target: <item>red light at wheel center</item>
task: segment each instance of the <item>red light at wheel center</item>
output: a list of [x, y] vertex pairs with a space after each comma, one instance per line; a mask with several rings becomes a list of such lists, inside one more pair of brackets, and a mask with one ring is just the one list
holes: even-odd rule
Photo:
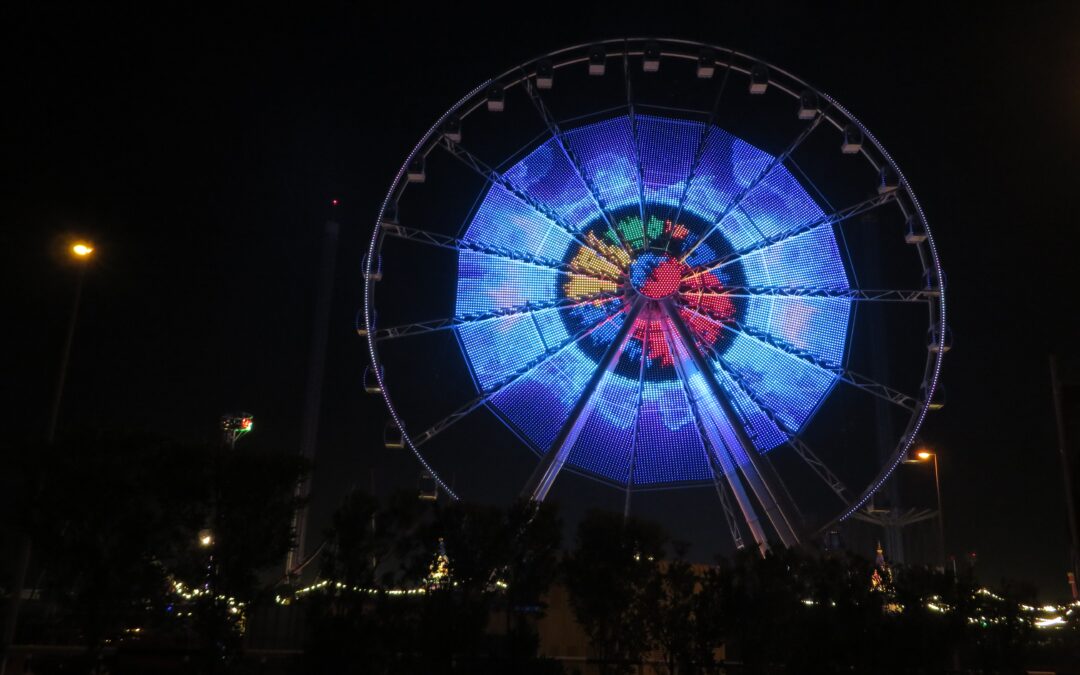
[[630, 276], [633, 287], [642, 295], [652, 299], [659, 299], [667, 297], [673, 294], [679, 289], [684, 269], [684, 264], [666, 253], [647, 252], [635, 259], [631, 265]]

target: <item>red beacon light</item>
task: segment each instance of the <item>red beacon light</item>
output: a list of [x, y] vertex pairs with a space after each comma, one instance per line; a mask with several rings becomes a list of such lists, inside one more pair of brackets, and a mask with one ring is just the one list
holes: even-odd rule
[[339, 200], [335, 198], [331, 200], [331, 206], [333, 206], [335, 207], [339, 205]]

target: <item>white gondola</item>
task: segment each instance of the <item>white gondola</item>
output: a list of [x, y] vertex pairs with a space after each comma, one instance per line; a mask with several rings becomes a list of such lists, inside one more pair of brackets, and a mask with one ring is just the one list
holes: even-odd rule
[[545, 90], [551, 89], [553, 85], [554, 69], [552, 62], [546, 58], [537, 63], [536, 70], [536, 85], [538, 89]]
[[952, 346], [952, 335], [950, 329], [946, 325], [943, 330], [939, 325], [936, 324], [928, 330], [927, 337], [927, 347], [930, 352], [937, 353], [941, 353], [948, 352]]
[[905, 235], [905, 242], [909, 244], [920, 244], [926, 241], [927, 237], [926, 233], [917, 218], [910, 216], [907, 221], [907, 229]]
[[855, 124], [849, 124], [843, 128], [843, 138], [841, 148], [842, 154], [856, 154], [861, 151], [863, 142], [863, 133]]
[[364, 391], [369, 394], [381, 394], [382, 390], [375, 372], [369, 365], [365, 370], [363, 375]]
[[439, 494], [439, 487], [437, 482], [430, 473], [425, 471], [420, 474], [418, 494], [420, 500], [427, 501], [437, 501]]
[[762, 64], [756, 64], [751, 69], [750, 75], [749, 94], [760, 95], [766, 93], [769, 82], [769, 72], [767, 67]]
[[416, 157], [409, 163], [406, 176], [409, 183], [422, 183], [426, 181], [425, 165], [425, 161], [424, 157]]
[[[939, 381], [934, 390], [933, 396], [929, 398], [928, 409], [931, 411], [938, 411], [945, 407], [945, 392], [944, 385]], [[922, 391], [923, 401], [927, 401], [926, 392], [926, 385], [923, 385]]]
[[[365, 277], [371, 281], [381, 281], [383, 277], [381, 267], [381, 255], [377, 254], [373, 264], [372, 264], [370, 273], [366, 273]], [[365, 256], [363, 262], [363, 269], [368, 270], [368, 256]]]
[[[361, 309], [357, 311], [355, 322], [355, 329], [359, 337], [367, 337], [368, 331], [363, 316], [363, 310]], [[372, 308], [372, 325], [375, 325], [376, 321], [375, 319], [376, 315], [375, 310]]]
[[405, 447], [404, 436], [400, 428], [395, 420], [391, 419], [386, 422], [383, 435], [384, 445], [387, 449], [401, 449]]
[[443, 136], [449, 141], [453, 143], [460, 143], [462, 139], [461, 120], [458, 116], [453, 116], [446, 121], [443, 126]]
[[879, 178], [877, 190], [879, 194], [892, 192], [899, 188], [900, 182], [899, 177], [895, 171], [889, 166], [883, 166], [879, 172]]
[[925, 271], [923, 279], [923, 293], [930, 297], [940, 297], [941, 293], [941, 286], [932, 269]]
[[501, 112], [505, 110], [505, 91], [501, 85], [494, 85], [488, 90], [486, 102], [487, 110], [491, 112]]
[[385, 209], [380, 219], [380, 227], [390, 227], [398, 225], [398, 211], [396, 203], [391, 203]]
[[588, 63], [588, 72], [590, 76], [604, 76], [606, 69], [606, 52], [603, 46], [597, 45], [589, 48]]
[[658, 44], [654, 42], [648, 42], [644, 48], [643, 63], [643, 68], [644, 72], [658, 72], [660, 64], [660, 48]]
[[701, 79], [708, 79], [714, 77], [716, 66], [716, 60], [713, 51], [709, 49], [703, 49], [699, 55], [697, 65], [697, 77]]
[[819, 99], [816, 93], [810, 90], [805, 90], [800, 95], [797, 115], [799, 120], [811, 120], [815, 118], [820, 111], [820, 106]]

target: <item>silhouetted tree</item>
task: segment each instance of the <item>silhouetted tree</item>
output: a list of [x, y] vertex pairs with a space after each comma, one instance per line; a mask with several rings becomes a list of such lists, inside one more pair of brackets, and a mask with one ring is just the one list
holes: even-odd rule
[[[178, 601], [172, 582], [183, 581], [189, 588], [203, 586], [211, 590], [192, 602], [192, 627], [204, 640], [207, 670], [232, 658], [239, 646], [242, 611], [218, 600], [218, 596], [230, 596], [243, 603], [255, 601], [263, 590], [258, 573], [282, 560], [290, 544], [294, 486], [305, 470], [305, 463], [291, 455], [242, 451], [223, 453], [217, 447], [179, 443], [144, 434], [73, 439], [41, 450], [36, 460], [40, 489], [28, 516], [36, 549], [44, 566], [47, 585], [90, 649], [92, 659], [106, 640], [123, 636], [127, 630], [156, 625], [174, 629], [179, 622], [165, 610]], [[198, 546], [198, 532], [209, 526], [213, 531], [213, 548]]]
[[605, 663], [601, 667], [610, 672], [626, 671], [632, 663], [638, 662], [649, 648], [648, 593], [650, 584], [655, 582], [656, 567], [663, 556], [667, 535], [659, 525], [633, 518], [623, 519], [623, 515], [599, 511], [590, 511], [578, 526], [574, 550], [568, 554], [564, 562], [565, 580], [574, 614], [583, 627], [598, 658]]

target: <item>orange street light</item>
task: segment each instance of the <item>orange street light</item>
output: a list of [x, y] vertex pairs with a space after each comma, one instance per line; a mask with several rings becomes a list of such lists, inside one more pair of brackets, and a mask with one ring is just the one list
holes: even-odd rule
[[85, 242], [77, 242], [71, 246], [71, 251], [77, 258], [88, 258], [94, 251], [93, 246]]
[[913, 458], [904, 461], [911, 464], [923, 463], [933, 459], [934, 476], [937, 507], [938, 535], [940, 552], [943, 566], [944, 566], [945, 553], [944, 530], [943, 509], [941, 497], [941, 487], [937, 453], [925, 448], [921, 448], [914, 453]]

